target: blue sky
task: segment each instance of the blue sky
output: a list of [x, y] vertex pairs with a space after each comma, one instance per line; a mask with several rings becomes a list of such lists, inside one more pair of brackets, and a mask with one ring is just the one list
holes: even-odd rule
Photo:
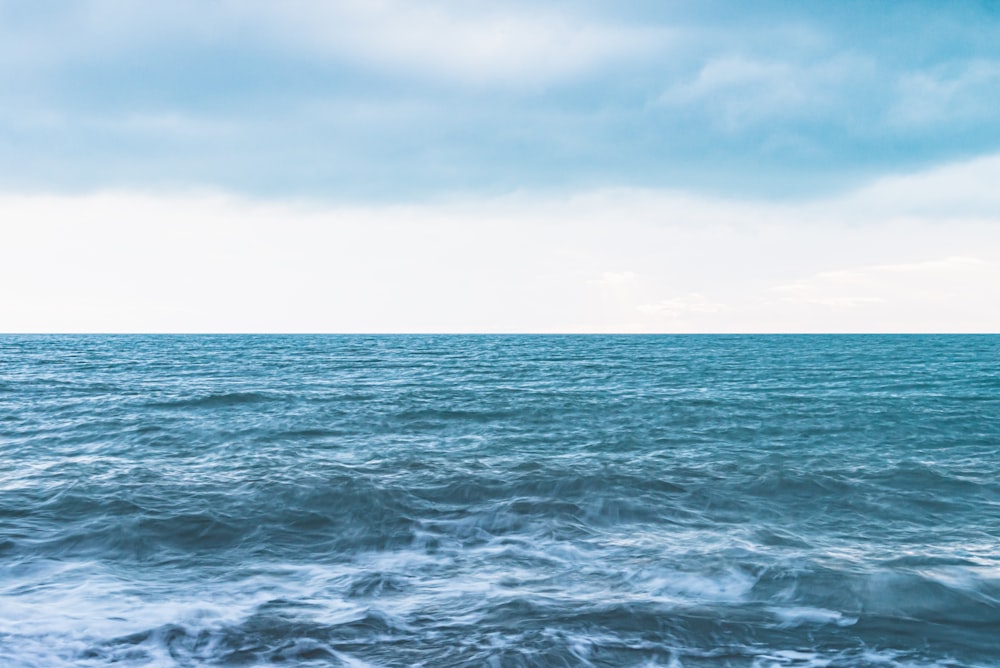
[[844, 190], [883, 175], [994, 152], [1000, 143], [1000, 4], [985, 2], [627, 2], [195, 2], [59, 1], [40, 3], [0, 2], [0, 176], [7, 189], [77, 191], [98, 188], [220, 187], [254, 195], [302, 195], [340, 200], [397, 201], [456, 193], [599, 187], [683, 188], [724, 195], [777, 198]]
[[[179, 0], [155, 3], [124, 0], [0, 1], [0, 228], [4, 232], [0, 330], [265, 331], [996, 331], [999, 327], [1000, 203], [994, 193], [1000, 166], [1000, 4], [989, 2], [539, 2]], [[164, 277], [182, 269], [195, 279], [172, 282]], [[317, 301], [331, 305], [321, 318], [310, 308]], [[180, 216], [199, 221], [197, 231], [183, 227]]]

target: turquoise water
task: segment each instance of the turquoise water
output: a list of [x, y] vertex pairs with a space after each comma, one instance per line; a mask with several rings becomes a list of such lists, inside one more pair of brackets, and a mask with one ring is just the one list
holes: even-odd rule
[[299, 666], [997, 666], [1000, 655], [1000, 337], [992, 336], [8, 336], [0, 337], [0, 664], [7, 666]]

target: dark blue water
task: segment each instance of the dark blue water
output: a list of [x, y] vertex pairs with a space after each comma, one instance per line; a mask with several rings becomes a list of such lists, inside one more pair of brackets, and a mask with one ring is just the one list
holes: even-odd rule
[[468, 337], [414, 336], [192, 337], [0, 336], [0, 666], [346, 665], [355, 666], [997, 666], [1000, 660], [1000, 336]]

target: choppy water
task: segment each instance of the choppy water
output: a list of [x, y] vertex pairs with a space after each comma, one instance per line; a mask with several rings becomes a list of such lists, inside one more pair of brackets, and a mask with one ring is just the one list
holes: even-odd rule
[[351, 666], [1000, 666], [1000, 336], [481, 337], [393, 336], [41, 337], [0, 336], [0, 666], [340, 665]]

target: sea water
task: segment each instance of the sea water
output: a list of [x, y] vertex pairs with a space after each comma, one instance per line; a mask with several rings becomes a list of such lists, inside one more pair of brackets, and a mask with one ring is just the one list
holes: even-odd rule
[[997, 666], [1000, 655], [1000, 336], [8, 336], [0, 338], [0, 666], [25, 666], [685, 666]]

